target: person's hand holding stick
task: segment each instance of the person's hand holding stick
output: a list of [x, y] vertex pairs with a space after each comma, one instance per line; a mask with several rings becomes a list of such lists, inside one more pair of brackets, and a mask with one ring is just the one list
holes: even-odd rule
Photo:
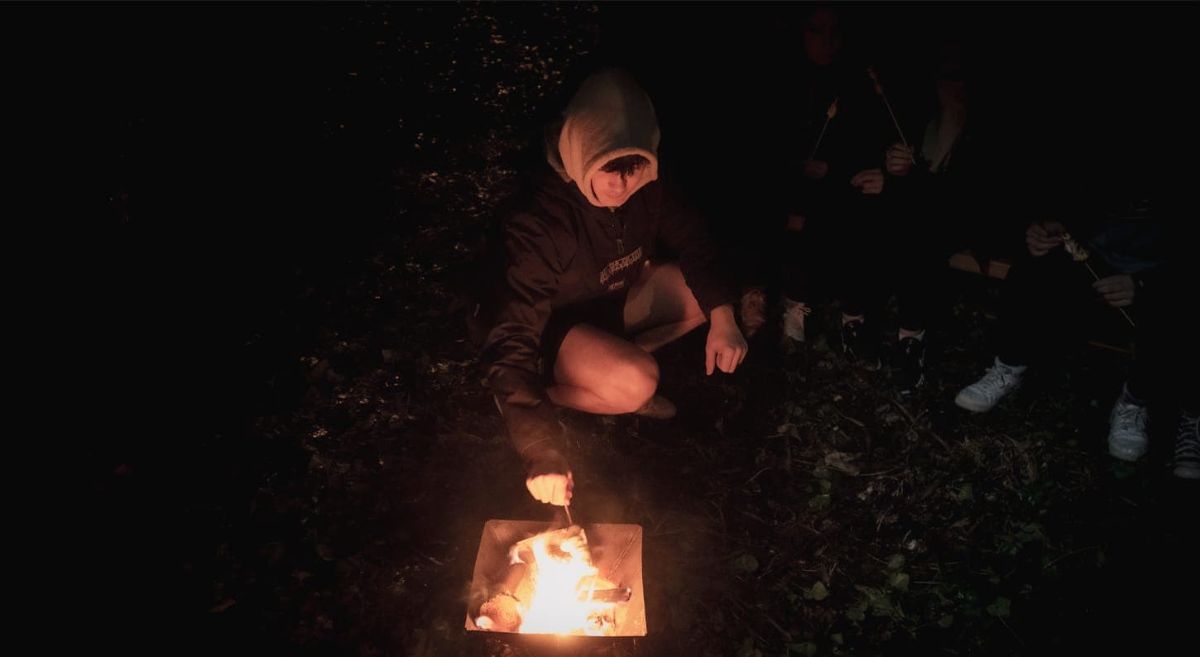
[[1106, 302], [1119, 311], [1132, 328], [1136, 328], [1135, 323], [1123, 307], [1132, 303], [1136, 287], [1133, 283], [1132, 277], [1126, 274], [1119, 274], [1101, 279], [1088, 261], [1091, 254], [1068, 233], [1063, 233], [1061, 237], [1064, 248], [1071, 256], [1074, 261], [1084, 263], [1094, 280], [1093, 289], [1103, 296]]

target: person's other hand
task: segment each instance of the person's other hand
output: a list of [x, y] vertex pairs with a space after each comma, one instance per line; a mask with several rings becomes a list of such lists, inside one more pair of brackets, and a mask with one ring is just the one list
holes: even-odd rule
[[715, 367], [726, 373], [732, 373], [744, 359], [748, 351], [748, 346], [744, 337], [737, 325], [730, 305], [724, 305], [713, 309], [710, 318], [710, 325], [705, 349], [706, 357], [706, 374], [711, 375]]
[[818, 180], [822, 179], [828, 174], [829, 168], [828, 162], [816, 160], [805, 160], [803, 164], [803, 172], [805, 177], [814, 180]]
[[882, 170], [877, 168], [860, 171], [851, 178], [850, 184], [855, 187], [860, 188], [863, 194], [868, 195], [876, 195], [882, 192], [884, 182], [884, 178]]
[[1062, 237], [1065, 233], [1065, 227], [1060, 222], [1049, 220], [1047, 221], [1035, 222], [1030, 225], [1026, 232], [1026, 239], [1027, 247], [1031, 255], [1038, 257], [1046, 255], [1049, 251], [1063, 243]]
[[1093, 283], [1093, 288], [1103, 299], [1109, 305], [1116, 308], [1126, 307], [1132, 304], [1136, 293], [1136, 286], [1132, 276], [1125, 274], [1120, 274], [1101, 279]]
[[889, 174], [897, 176], [907, 176], [913, 165], [913, 150], [911, 147], [898, 142], [893, 144], [885, 153], [885, 168]]

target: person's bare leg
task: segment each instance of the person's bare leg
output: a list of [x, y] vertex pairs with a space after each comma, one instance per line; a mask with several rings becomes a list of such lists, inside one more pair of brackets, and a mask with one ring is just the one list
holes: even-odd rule
[[634, 342], [647, 352], [651, 352], [679, 338], [708, 321], [686, 282], [677, 264], [667, 263], [649, 266], [629, 292], [624, 311], [625, 325], [628, 332], [634, 335]]
[[558, 405], [596, 414], [621, 414], [639, 411], [653, 396], [658, 384], [658, 366], [653, 357], [630, 342], [586, 324], [580, 324], [570, 330], [559, 348], [554, 369], [555, 385], [546, 390], [551, 401]]
[[[659, 375], [657, 363], [649, 352], [679, 338], [707, 321], [677, 264], [649, 265], [629, 292], [624, 309], [626, 331], [636, 336], [632, 343], [597, 328], [584, 324], [573, 327], [560, 346], [555, 365], [555, 385], [546, 390], [550, 400], [558, 405], [596, 414], [619, 414], [643, 411], [654, 397]], [[674, 414], [673, 407], [664, 417]]]

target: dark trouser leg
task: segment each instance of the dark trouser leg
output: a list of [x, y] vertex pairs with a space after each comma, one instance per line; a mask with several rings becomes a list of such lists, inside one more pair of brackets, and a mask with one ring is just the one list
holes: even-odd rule
[[1135, 358], [1127, 385], [1131, 394], [1138, 399], [1159, 401], [1172, 405], [1177, 405], [1192, 413], [1200, 410], [1200, 379], [1196, 375], [1200, 362], [1200, 351], [1197, 347], [1197, 340], [1188, 333], [1195, 332], [1194, 323], [1172, 315], [1186, 293], [1182, 288], [1181, 281], [1162, 276], [1155, 286], [1137, 293], [1133, 305], [1126, 309], [1137, 324], [1135, 334]]
[[949, 257], [958, 248], [963, 239], [962, 216], [952, 203], [943, 197], [952, 191], [947, 185], [936, 185], [937, 180], [926, 178], [909, 181], [909, 186], [894, 188], [895, 194], [890, 200], [889, 214], [895, 217], [896, 230], [892, 231], [892, 241], [899, 256], [894, 269], [900, 329], [916, 332], [924, 330], [933, 315], [945, 302], [945, 283]]
[[890, 262], [895, 255], [882, 222], [887, 219], [883, 214], [882, 198], [864, 195], [854, 190], [840, 196], [835, 211], [828, 252], [836, 264], [832, 274], [836, 277], [835, 290], [844, 314], [876, 316], [884, 304], [889, 293]]
[[1023, 365], [1046, 356], [1063, 347], [1066, 337], [1074, 333], [1081, 318], [1089, 315], [1086, 306], [1094, 296], [1091, 287], [1091, 279], [1082, 265], [1075, 263], [1059, 248], [1042, 257], [1027, 256], [1015, 263], [1009, 273], [1002, 296], [998, 357], [1008, 365]]

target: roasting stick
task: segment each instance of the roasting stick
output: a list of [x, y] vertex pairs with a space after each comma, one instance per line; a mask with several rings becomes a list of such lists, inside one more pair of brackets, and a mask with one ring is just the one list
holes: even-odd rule
[[814, 160], [822, 140], [830, 121], [837, 113], [838, 98], [836, 96], [826, 111], [826, 118], [823, 124], [820, 132], [812, 150], [809, 160]]
[[[908, 142], [896, 118], [876, 73], [873, 67], [868, 67], [867, 72], [873, 82], [875, 91], [881, 98], [897, 131], [900, 138], [905, 147], [910, 147]], [[910, 154], [910, 159], [915, 165], [915, 157]]]
[[[1068, 233], [1062, 235], [1064, 249], [1072, 256], [1074, 261], [1083, 263], [1095, 281], [1099, 281], [1100, 277], [1088, 261], [1090, 253], [1081, 245]], [[1116, 308], [1126, 320], [1132, 328], [1136, 328], [1134, 321], [1123, 308], [1118, 307]]]

